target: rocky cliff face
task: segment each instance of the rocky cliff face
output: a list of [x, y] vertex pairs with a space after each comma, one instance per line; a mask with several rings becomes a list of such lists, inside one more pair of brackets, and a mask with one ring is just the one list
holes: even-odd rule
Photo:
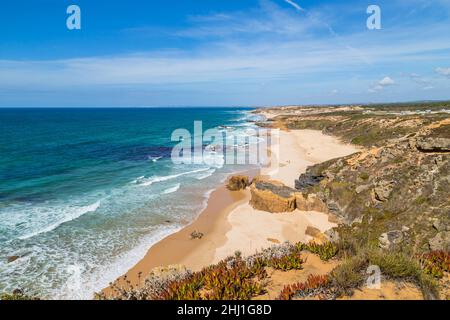
[[[310, 168], [306, 174], [300, 176], [296, 183], [296, 187], [303, 192], [317, 194], [326, 204], [329, 210], [341, 218], [347, 224], [364, 229], [367, 233], [368, 241], [379, 242], [380, 246], [388, 247], [392, 245], [412, 245], [416, 250], [424, 251], [430, 248], [437, 250], [450, 250], [450, 239], [448, 233], [450, 229], [450, 154], [446, 148], [449, 139], [445, 137], [439, 138], [429, 138], [427, 129], [400, 139], [391, 140], [386, 146], [372, 148], [359, 153]], [[450, 133], [449, 121], [441, 123]], [[304, 184], [305, 180], [314, 181], [315, 185]], [[442, 231], [432, 225], [437, 220]]]
[[331, 160], [308, 168], [307, 172], [299, 176], [295, 184], [296, 189], [309, 198], [314, 196], [321, 200], [328, 211], [339, 217], [344, 224], [339, 229], [339, 233], [348, 233], [362, 242], [375, 244], [384, 248], [401, 247], [410, 248], [417, 252], [432, 250], [450, 250], [450, 119], [448, 111], [439, 109], [432, 112], [396, 110], [382, 108], [374, 111], [372, 107], [358, 111], [350, 108], [346, 111], [329, 108], [321, 113], [309, 114], [295, 113], [291, 110], [290, 116], [282, 113], [272, 121], [270, 125], [280, 123], [289, 128], [306, 128], [319, 129], [338, 136], [343, 140], [364, 146], [364, 151], [345, 157]]

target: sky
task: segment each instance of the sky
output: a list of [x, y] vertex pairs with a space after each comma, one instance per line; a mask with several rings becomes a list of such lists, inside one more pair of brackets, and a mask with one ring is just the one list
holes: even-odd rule
[[[257, 106], [303, 104], [338, 104], [450, 99], [450, 0], [389, 0], [383, 1], [285, 0], [60, 0], [2, 0], [0, 4], [0, 107], [84, 107], [205, 106]], [[65, 22], [69, 16], [66, 12], [69, 5], [77, 5], [81, 11], [81, 30], [69, 30]], [[367, 12], [368, 5], [378, 5], [381, 11], [381, 29], [368, 29], [366, 21], [371, 16]]]

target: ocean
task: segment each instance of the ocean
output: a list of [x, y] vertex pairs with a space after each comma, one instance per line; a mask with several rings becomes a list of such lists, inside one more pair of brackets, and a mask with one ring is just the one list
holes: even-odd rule
[[218, 128], [245, 135], [247, 130], [253, 127], [252, 116], [247, 108], [15, 108], [2, 108], [0, 112], [0, 292], [10, 292], [17, 288], [24, 289], [27, 293], [50, 299], [91, 299], [93, 294], [124, 273], [144, 256], [150, 246], [193, 220], [205, 206], [209, 193], [231, 173], [249, 168], [242, 165], [204, 164], [174, 164], [170, 157], [173, 146], [178, 142], [170, 141], [173, 130], [183, 127], [193, 133], [194, 121], [202, 120], [203, 129]]

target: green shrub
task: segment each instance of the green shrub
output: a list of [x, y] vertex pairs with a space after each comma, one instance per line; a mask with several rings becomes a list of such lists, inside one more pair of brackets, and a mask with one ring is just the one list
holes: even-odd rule
[[404, 279], [417, 280], [421, 273], [420, 267], [416, 260], [411, 257], [399, 252], [387, 252], [380, 250], [368, 250], [368, 259], [370, 264], [379, 266], [383, 274], [392, 278], [397, 279]]
[[338, 252], [338, 248], [335, 244], [331, 242], [327, 242], [323, 244], [319, 244], [312, 242], [311, 242], [306, 245], [304, 245], [304, 249], [309, 251], [312, 253], [319, 255], [320, 259], [326, 261], [336, 256], [337, 252]]
[[355, 256], [355, 257], [348, 259], [342, 264], [333, 270], [330, 275], [332, 285], [334, 286], [337, 292], [337, 295], [351, 295], [353, 292], [353, 290], [359, 287], [363, 284], [365, 277], [363, 270], [365, 271], [367, 264], [367, 260], [363, 257], [359, 256]]
[[300, 270], [302, 269], [302, 265], [304, 262], [299, 253], [293, 253], [288, 255], [280, 257], [275, 257], [267, 261], [267, 266], [271, 267], [278, 270], [286, 271], [295, 269], [296, 270]]

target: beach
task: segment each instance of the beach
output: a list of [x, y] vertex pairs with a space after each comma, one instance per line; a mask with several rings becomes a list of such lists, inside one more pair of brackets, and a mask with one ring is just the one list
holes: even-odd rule
[[[296, 210], [289, 213], [272, 213], [256, 210], [249, 203], [251, 195], [248, 189], [240, 191], [229, 191], [224, 183], [211, 193], [206, 207], [194, 221], [177, 232], [161, 240], [151, 247], [145, 256], [123, 276], [116, 280], [115, 285], [121, 287], [126, 287], [130, 284], [137, 286], [153, 268], [172, 265], [181, 265], [194, 271], [199, 270], [239, 251], [245, 256], [249, 255], [278, 243], [288, 242], [308, 242], [315, 237], [307, 231], [312, 229], [324, 232], [336, 225], [336, 220], [321, 212]], [[312, 130], [281, 130], [275, 143], [271, 145], [271, 151], [272, 157], [270, 165], [259, 172], [245, 172], [251, 178], [259, 174], [281, 182], [293, 188], [295, 179], [311, 165], [335, 158], [351, 154], [358, 151], [357, 147], [342, 143], [338, 139], [324, 134], [320, 131]], [[201, 232], [204, 236], [199, 239], [190, 239], [193, 231]], [[111, 293], [111, 287], [103, 290], [107, 295]]]

